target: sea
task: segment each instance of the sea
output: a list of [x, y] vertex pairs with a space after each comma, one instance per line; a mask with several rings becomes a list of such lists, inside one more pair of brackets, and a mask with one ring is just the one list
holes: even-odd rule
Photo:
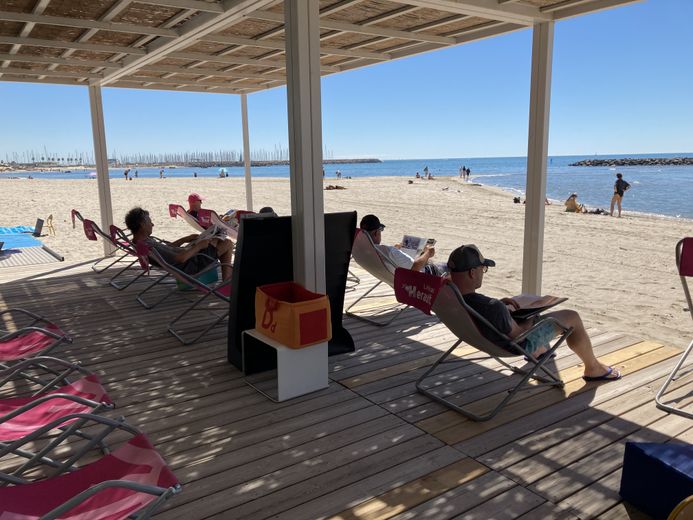
[[[668, 158], [693, 156], [692, 153], [625, 155], [558, 156], [548, 157], [547, 195], [550, 200], [561, 203], [573, 192], [578, 193], [578, 201], [591, 208], [603, 208], [608, 209], [617, 172], [621, 172], [625, 180], [631, 184], [631, 189], [625, 194], [623, 202], [624, 211], [634, 211], [671, 217], [693, 219], [693, 166], [574, 167], [569, 164], [582, 160], [595, 159], [654, 157]], [[434, 177], [458, 176], [460, 167], [465, 166], [470, 169], [472, 182], [498, 187], [523, 197], [526, 183], [526, 157], [499, 157], [495, 158], [466, 158], [387, 160], [379, 163], [360, 163], [326, 164], [324, 168], [326, 180], [337, 180], [336, 174], [339, 169], [343, 181], [347, 177], [356, 178], [390, 176], [413, 178], [418, 171], [422, 176], [425, 166]], [[90, 169], [68, 172], [28, 172], [4, 174], [0, 177], [11, 177], [51, 179], [89, 179]], [[219, 177], [219, 167], [199, 168], [165, 168], [165, 177], [193, 177], [195, 171], [199, 177]], [[289, 166], [252, 167], [251, 173], [254, 178], [278, 177], [285, 178], [289, 176]], [[148, 178], [159, 177], [159, 168], [138, 168], [139, 177]], [[224, 167], [230, 177], [243, 177], [245, 170], [241, 167]], [[123, 180], [123, 168], [111, 168], [110, 177], [116, 181]]]

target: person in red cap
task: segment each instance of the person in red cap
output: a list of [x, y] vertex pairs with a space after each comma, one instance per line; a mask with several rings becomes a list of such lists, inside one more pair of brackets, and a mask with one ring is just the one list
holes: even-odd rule
[[201, 208], [203, 199], [199, 194], [195, 193], [191, 193], [188, 197], [188, 201], [189, 205], [188, 213], [195, 218], [198, 219], [198, 214]]
[[[515, 321], [509, 311], [521, 308], [512, 298], [493, 299], [475, 291], [482, 286], [484, 275], [490, 267], [495, 267], [495, 261], [483, 257], [476, 245], [469, 244], [458, 247], [450, 254], [447, 265], [452, 283], [458, 288], [466, 303], [477, 312], [499, 331], [513, 339], [528, 330], [535, 324], [533, 320]], [[595, 356], [589, 336], [578, 313], [572, 310], [560, 310], [543, 315], [553, 317], [566, 327], [572, 327], [573, 331], [566, 340], [570, 349], [580, 358], [584, 365], [583, 380], [588, 381], [608, 381], [620, 379], [621, 375], [617, 369], [600, 363]], [[524, 349], [536, 357], [547, 351], [548, 343], [559, 334], [553, 323], [547, 322], [530, 333], [525, 340]], [[479, 329], [487, 339], [502, 346], [504, 338], [482, 323], [478, 323]]]

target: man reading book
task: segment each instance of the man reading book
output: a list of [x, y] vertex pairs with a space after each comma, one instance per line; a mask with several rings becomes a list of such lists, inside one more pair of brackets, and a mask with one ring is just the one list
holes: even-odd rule
[[154, 225], [148, 212], [140, 207], [135, 207], [126, 214], [125, 221], [126, 225], [133, 235], [133, 242], [137, 243], [141, 241], [159, 252], [165, 261], [188, 274], [194, 275], [209, 265], [218, 258], [222, 263], [222, 277], [224, 281], [232, 279], [231, 259], [233, 242], [216, 238], [199, 240], [197, 234], [188, 235], [171, 242], [159, 242], [151, 238]]
[[[484, 257], [474, 244], [459, 246], [451, 253], [447, 264], [451, 280], [459, 290], [466, 303], [502, 333], [514, 338], [531, 328], [535, 323], [534, 319], [517, 321], [511, 316], [511, 311], [520, 309], [520, 304], [512, 298], [493, 299], [475, 291], [482, 286], [484, 275], [490, 267], [495, 267], [495, 262]], [[621, 376], [617, 369], [602, 364], [595, 357], [590, 339], [578, 313], [572, 310], [559, 310], [544, 315], [553, 317], [567, 327], [573, 327], [573, 331], [567, 338], [567, 344], [584, 363], [584, 373], [583, 378], [587, 381], [607, 381], [619, 379]], [[551, 340], [557, 336], [558, 332], [553, 324], [548, 322], [534, 330], [524, 341], [523, 347], [536, 358], [547, 351]], [[486, 338], [495, 343], [502, 344], [504, 339], [483, 323], [478, 323], [479, 329]]]
[[360, 228], [369, 234], [380, 253], [393, 263], [397, 267], [418, 271], [424, 271], [429, 259], [433, 257], [435, 253], [435, 247], [426, 245], [419, 257], [413, 258], [401, 250], [401, 248], [396, 246], [389, 246], [381, 244], [382, 232], [385, 228], [377, 216], [370, 214], [363, 217], [360, 223]]

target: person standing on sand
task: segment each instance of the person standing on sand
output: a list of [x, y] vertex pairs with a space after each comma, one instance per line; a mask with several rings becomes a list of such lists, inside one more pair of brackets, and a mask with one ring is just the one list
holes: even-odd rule
[[163, 179], [164, 173], [163, 167], [162, 169], [161, 167], [159, 174], [160, 179]]
[[617, 179], [614, 186], [614, 195], [612, 196], [610, 208], [610, 215], [613, 216], [615, 203], [618, 207], [618, 217], [621, 218], [622, 206], [622, 199], [625, 192], [631, 187], [629, 183], [623, 180], [621, 172], [616, 174]]
[[138, 178], [138, 170], [136, 169], [134, 173], [135, 178]]

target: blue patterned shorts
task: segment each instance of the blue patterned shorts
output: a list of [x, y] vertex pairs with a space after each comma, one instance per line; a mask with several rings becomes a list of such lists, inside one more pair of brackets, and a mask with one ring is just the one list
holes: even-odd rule
[[525, 350], [530, 353], [533, 353], [539, 349], [544, 348], [548, 348], [550, 345], [550, 341], [556, 336], [557, 332], [554, 323], [550, 322], [545, 322], [537, 328], [525, 338], [524, 345]]

